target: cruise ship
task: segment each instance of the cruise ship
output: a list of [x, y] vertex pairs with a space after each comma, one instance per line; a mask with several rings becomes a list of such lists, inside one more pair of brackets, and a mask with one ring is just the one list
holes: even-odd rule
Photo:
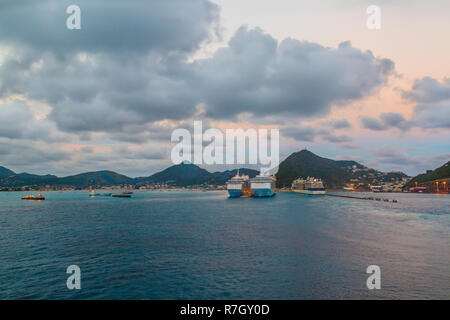
[[250, 196], [250, 192], [249, 177], [246, 175], [239, 175], [239, 169], [237, 173], [237, 174], [229, 180], [227, 182], [227, 189], [230, 198], [235, 198], [243, 196]]
[[275, 195], [275, 184], [276, 180], [275, 177], [266, 175], [265, 174], [262, 174], [258, 175], [254, 178], [250, 179], [250, 185], [251, 195], [254, 197], [270, 197]]
[[293, 181], [291, 188], [292, 191], [294, 192], [306, 194], [317, 195], [321, 195], [325, 194], [325, 189], [323, 185], [323, 183], [321, 179], [312, 177], [309, 177], [305, 179], [300, 178]]

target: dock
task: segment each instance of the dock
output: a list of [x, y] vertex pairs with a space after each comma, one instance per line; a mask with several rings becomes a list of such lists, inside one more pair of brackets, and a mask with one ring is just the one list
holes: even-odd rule
[[361, 197], [346, 195], [341, 195], [329, 193], [326, 193], [325, 196], [339, 197], [344, 198], [356, 199], [361, 200], [370, 200], [388, 202], [396, 203], [399, 202], [395, 199], [390, 200], [385, 198], [373, 197]]

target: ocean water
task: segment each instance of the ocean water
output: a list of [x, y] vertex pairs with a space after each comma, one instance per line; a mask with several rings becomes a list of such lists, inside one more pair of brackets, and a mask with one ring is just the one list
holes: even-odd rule
[[[392, 203], [286, 193], [278, 193], [275, 197], [264, 199], [260, 198], [228, 199], [225, 192], [172, 191], [168, 192], [137, 192], [129, 199], [99, 197], [90, 198], [87, 192], [47, 192], [45, 202], [21, 201], [22, 193], [0, 193], [0, 299], [439, 299], [450, 299], [450, 197], [443, 195], [409, 194], [380, 194], [384, 198], [397, 199], [399, 203]], [[67, 290], [67, 266], [75, 264], [81, 268], [81, 290]], [[366, 267], [377, 264], [381, 269], [381, 290], [368, 290]]]

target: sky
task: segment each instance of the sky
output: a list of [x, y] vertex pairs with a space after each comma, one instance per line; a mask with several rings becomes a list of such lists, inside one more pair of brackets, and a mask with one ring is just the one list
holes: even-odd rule
[[[171, 133], [177, 128], [192, 128], [194, 121], [202, 120], [206, 128], [269, 128], [278, 128], [280, 132], [280, 160], [293, 152], [306, 148], [321, 156], [334, 159], [351, 159], [383, 171], [400, 170], [412, 176], [440, 166], [450, 159], [450, 2], [445, 0], [311, 1], [287, 0], [161, 0], [157, 1], [43, 0], [5, 0], [0, 3], [0, 164], [15, 171], [64, 176], [88, 171], [111, 170], [131, 176], [147, 176], [171, 165]], [[68, 29], [66, 8], [74, 3], [81, 9], [81, 29]], [[370, 15], [366, 11], [371, 4], [380, 7], [380, 29], [368, 29], [366, 22]], [[226, 169], [220, 166], [202, 166], [211, 171]]]

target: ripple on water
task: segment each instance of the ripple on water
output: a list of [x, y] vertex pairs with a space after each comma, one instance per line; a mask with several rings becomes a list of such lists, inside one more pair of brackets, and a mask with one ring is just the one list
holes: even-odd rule
[[[450, 198], [430, 195], [388, 194], [382, 197], [398, 199], [398, 204], [329, 197], [312, 197], [281, 192], [271, 199], [228, 199], [225, 192], [135, 192], [132, 199], [91, 198], [84, 192], [51, 193], [40, 203], [20, 201], [20, 193], [0, 193], [0, 298], [43, 299], [246, 299], [387, 298], [450, 298], [450, 260], [449, 256]], [[377, 264], [382, 268], [383, 289], [376, 292], [365, 289], [366, 269], [369, 264]], [[82, 291], [69, 291], [66, 287], [66, 267], [72, 264], [80, 265], [82, 272]]]

